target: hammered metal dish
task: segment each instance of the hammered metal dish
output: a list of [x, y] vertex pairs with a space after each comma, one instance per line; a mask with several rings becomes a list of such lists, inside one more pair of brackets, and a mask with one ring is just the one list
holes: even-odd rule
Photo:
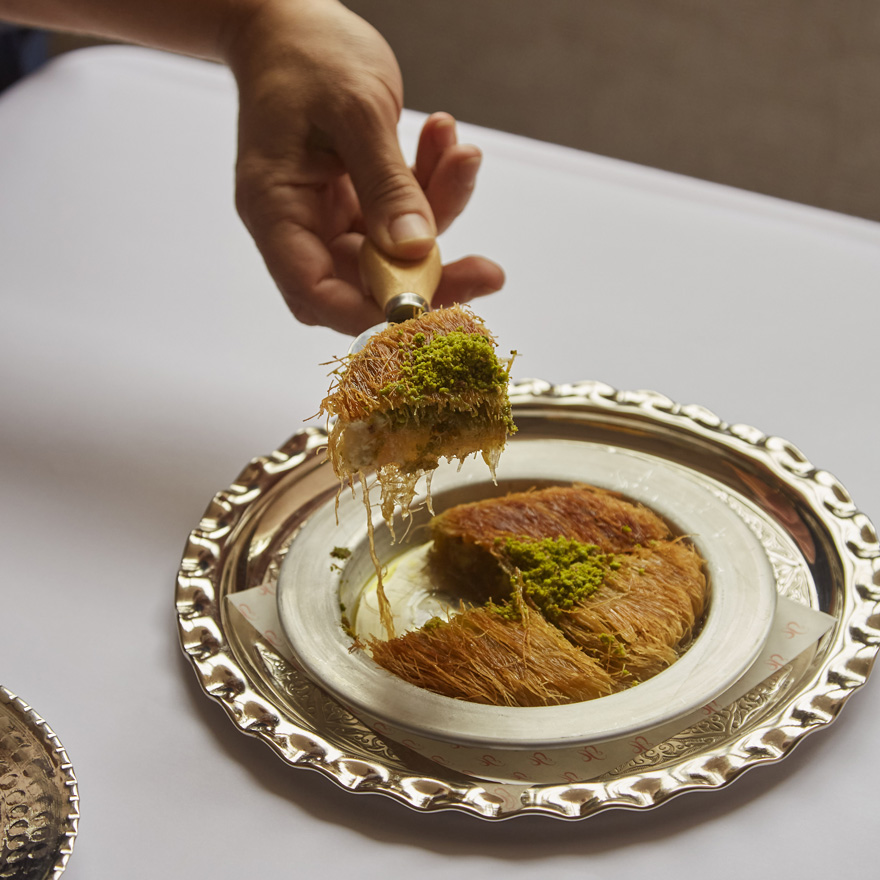
[[682, 406], [654, 392], [621, 392], [593, 381], [558, 387], [535, 381], [514, 385], [511, 396], [520, 439], [542, 437], [620, 448], [685, 467], [730, 489], [732, 499], [745, 498], [740, 515], [761, 541], [772, 563], [780, 595], [828, 613], [836, 623], [812, 650], [804, 652], [743, 697], [686, 730], [646, 749], [635, 748], [630, 761], [591, 779], [587, 767], [581, 777], [562, 784], [525, 779], [517, 786], [454, 771], [367, 727], [286, 660], [232, 608], [226, 598], [236, 592], [276, 581], [282, 560], [302, 524], [336, 497], [336, 481], [320, 453], [326, 437], [319, 429], [300, 432], [273, 454], [253, 460], [230, 487], [215, 497], [188, 542], [179, 572], [176, 598], [181, 642], [206, 693], [220, 703], [238, 728], [268, 743], [289, 765], [315, 768], [348, 790], [382, 793], [418, 810], [458, 809], [491, 820], [533, 813], [577, 820], [610, 808], [650, 809], [683, 792], [725, 786], [748, 768], [784, 758], [803, 737], [833, 721], [852, 692], [865, 683], [880, 644], [880, 548], [874, 528], [834, 476], [813, 467], [792, 444], [743, 425], [729, 425], [701, 406]]
[[77, 782], [67, 754], [57, 737], [42, 718], [29, 706], [4, 687], [0, 686], [0, 879], [5, 880], [46, 880], [61, 877], [72, 851], [79, 819]]

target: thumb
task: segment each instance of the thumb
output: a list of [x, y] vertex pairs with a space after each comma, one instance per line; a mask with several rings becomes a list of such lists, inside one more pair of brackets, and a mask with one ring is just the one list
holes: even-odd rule
[[346, 139], [346, 144], [340, 144], [339, 154], [351, 179], [359, 201], [368, 236], [388, 255], [402, 259], [418, 259], [427, 255], [433, 244], [437, 234], [435, 218], [425, 195], [403, 157], [397, 137], [395, 124], [383, 125], [377, 122], [377, 127], [371, 132], [360, 131], [356, 144]]

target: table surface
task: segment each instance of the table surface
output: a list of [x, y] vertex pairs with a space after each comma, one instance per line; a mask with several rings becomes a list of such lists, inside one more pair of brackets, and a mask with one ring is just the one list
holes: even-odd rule
[[[229, 72], [209, 64], [139, 49], [103, 47], [65, 55], [0, 97], [0, 279], [4, 317], [0, 330], [0, 515], [2, 519], [0, 680], [46, 718], [67, 748], [79, 781], [83, 820], [65, 878], [356, 876], [482, 877], [496, 869], [511, 877], [705, 876], [857, 874], [877, 858], [872, 824], [878, 784], [873, 743], [880, 719], [880, 688], [872, 681], [851, 699], [837, 723], [808, 739], [782, 762], [754, 770], [722, 790], [685, 795], [651, 812], [607, 812], [581, 823], [531, 817], [491, 824], [457, 813], [417, 814], [382, 796], [347, 794], [322, 776], [286, 766], [263, 745], [239, 733], [201, 689], [179, 646], [172, 597], [183, 544], [215, 491], [226, 487], [250, 458], [276, 448], [312, 415], [328, 384], [326, 360], [347, 350], [347, 339], [329, 330], [299, 326], [288, 314], [232, 206], [236, 99]], [[880, 226], [464, 124], [462, 137], [480, 144], [486, 156], [474, 203], [441, 243], [447, 258], [474, 251], [496, 258], [509, 273], [506, 289], [477, 307], [506, 348], [520, 350], [513, 377], [564, 382], [594, 378], [624, 389], [650, 388], [794, 442], [813, 463], [836, 474], [868, 516], [880, 516], [877, 412]], [[400, 135], [411, 154], [421, 116], [406, 112]]]

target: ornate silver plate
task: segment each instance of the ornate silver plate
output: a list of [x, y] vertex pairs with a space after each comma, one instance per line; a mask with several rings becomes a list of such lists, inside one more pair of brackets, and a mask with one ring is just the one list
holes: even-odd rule
[[79, 820], [77, 783], [65, 750], [46, 722], [25, 703], [4, 687], [0, 686], [0, 879], [5, 880], [44, 880], [61, 877], [72, 850]]
[[813, 467], [792, 444], [743, 425], [729, 425], [701, 406], [682, 406], [655, 392], [621, 392], [593, 381], [557, 387], [535, 380], [513, 386], [511, 397], [519, 432], [512, 442], [541, 438], [614, 448], [675, 465], [717, 485], [760, 541], [772, 565], [779, 595], [830, 614], [835, 623], [819, 642], [738, 699], [678, 733], [646, 748], [638, 747], [613, 769], [591, 776], [587, 762], [580, 776], [549, 784], [541, 773], [520, 775], [517, 785], [477, 773], [456, 771], [365, 725], [272, 647], [273, 638], [260, 637], [227, 600], [235, 592], [276, 583], [283, 558], [305, 522], [334, 502], [338, 485], [322, 454], [325, 433], [314, 429], [298, 433], [276, 452], [253, 460], [230, 487], [216, 495], [188, 543], [179, 570], [176, 598], [181, 642], [206, 693], [221, 704], [239, 729], [265, 741], [290, 765], [315, 768], [349, 790], [383, 793], [417, 810], [458, 809], [490, 820], [535, 813], [577, 820], [609, 808], [650, 808], [686, 791], [724, 786], [749, 767], [783, 758], [804, 736], [832, 722], [853, 690], [865, 683], [880, 644], [880, 546], [874, 528], [835, 478]]

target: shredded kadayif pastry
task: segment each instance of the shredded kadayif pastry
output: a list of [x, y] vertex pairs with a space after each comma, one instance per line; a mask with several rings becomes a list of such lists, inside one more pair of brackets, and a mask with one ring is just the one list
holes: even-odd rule
[[510, 362], [497, 359], [494, 339], [483, 322], [467, 308], [457, 306], [433, 311], [378, 332], [362, 350], [344, 359], [336, 373], [336, 381], [321, 405], [321, 412], [336, 418], [329, 430], [328, 456], [342, 484], [358, 480], [363, 488], [373, 560], [379, 576], [379, 601], [384, 628], [393, 634], [393, 624], [382, 586], [381, 567], [372, 549], [372, 528], [366, 474], [374, 470], [380, 487], [380, 510], [390, 528], [398, 505], [406, 514], [415, 496], [417, 479], [435, 469], [441, 460], [463, 459], [479, 451], [493, 473], [509, 434], [514, 431], [508, 394]]
[[622, 690], [657, 674], [676, 660], [688, 643], [704, 611], [707, 587], [700, 556], [685, 539], [674, 537], [659, 516], [610, 492], [580, 485], [524, 492], [455, 507], [433, 519], [431, 562], [435, 584], [473, 603], [445, 620], [436, 618], [421, 628], [388, 641], [370, 640], [372, 654], [377, 663], [407, 681], [441, 694], [474, 702], [516, 706], [550, 705], [585, 700]]

